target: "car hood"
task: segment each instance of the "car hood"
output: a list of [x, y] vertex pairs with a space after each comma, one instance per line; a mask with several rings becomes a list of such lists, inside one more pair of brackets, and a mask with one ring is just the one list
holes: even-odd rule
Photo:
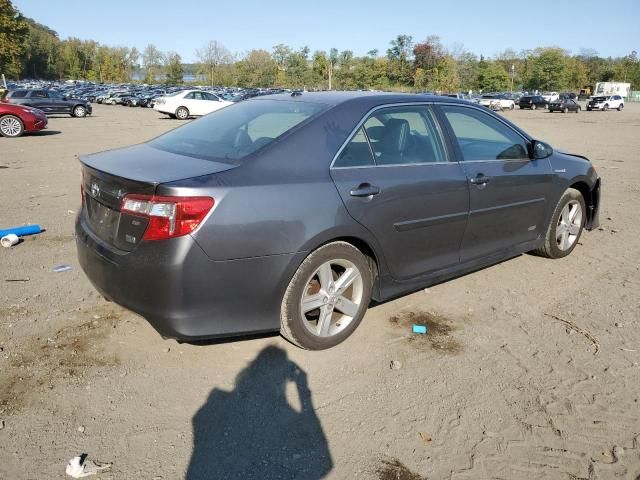
[[119, 177], [155, 185], [190, 178], [219, 173], [236, 167], [237, 165], [195, 158], [168, 152], [152, 147], [146, 143], [134, 146], [87, 155], [80, 157], [81, 163], [97, 170]]
[[582, 155], [572, 153], [568, 152], [558, 149], [554, 149], [555, 152], [565, 155], [577, 158], [579, 158], [586, 161], [590, 163], [590, 160], [586, 157]]

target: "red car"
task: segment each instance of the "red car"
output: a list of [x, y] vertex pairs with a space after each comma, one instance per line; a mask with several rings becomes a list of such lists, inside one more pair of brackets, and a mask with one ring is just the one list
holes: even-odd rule
[[44, 112], [34, 108], [4, 103], [0, 103], [0, 135], [6, 137], [19, 137], [25, 132], [31, 133], [39, 131], [47, 127], [48, 120]]

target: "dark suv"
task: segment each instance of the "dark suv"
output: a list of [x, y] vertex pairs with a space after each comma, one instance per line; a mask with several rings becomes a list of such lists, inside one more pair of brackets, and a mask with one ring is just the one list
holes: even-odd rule
[[10, 91], [2, 100], [2, 102], [32, 107], [42, 110], [48, 115], [55, 114], [69, 114], [75, 117], [84, 117], [92, 112], [91, 104], [86, 100], [67, 97], [58, 92], [52, 90], [32, 89], [34, 90], [22, 89]]
[[539, 95], [535, 95], [531, 96], [524, 96], [520, 98], [518, 104], [520, 109], [530, 108], [530, 109], [534, 110], [538, 108], [548, 108], [549, 102]]

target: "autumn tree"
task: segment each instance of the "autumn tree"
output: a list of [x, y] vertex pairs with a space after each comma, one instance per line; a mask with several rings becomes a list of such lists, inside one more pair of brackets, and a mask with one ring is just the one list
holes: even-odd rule
[[183, 83], [184, 72], [182, 64], [182, 60], [179, 54], [175, 52], [168, 52], [164, 58], [166, 77], [165, 82], [172, 85], [179, 84]]
[[230, 51], [221, 43], [215, 40], [211, 40], [201, 48], [196, 50], [196, 57], [198, 58], [201, 72], [206, 75], [211, 86], [213, 86], [220, 80], [220, 71], [223, 66], [229, 65], [233, 61], [233, 57]]
[[0, 72], [11, 78], [18, 78], [22, 71], [22, 61], [27, 45], [26, 41], [29, 33], [29, 28], [24, 18], [13, 6], [10, 0], [0, 0]]
[[148, 44], [144, 51], [143, 50], [142, 58], [145, 69], [145, 77], [144, 79], [145, 83], [152, 84], [156, 82], [157, 75], [160, 74], [163, 58], [163, 54], [154, 44]]

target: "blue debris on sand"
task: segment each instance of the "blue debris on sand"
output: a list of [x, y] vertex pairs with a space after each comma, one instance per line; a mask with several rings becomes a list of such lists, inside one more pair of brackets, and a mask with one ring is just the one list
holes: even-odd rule
[[414, 333], [421, 334], [426, 334], [427, 332], [427, 326], [425, 325], [421, 325], [413, 324], [412, 328], [412, 332]]

